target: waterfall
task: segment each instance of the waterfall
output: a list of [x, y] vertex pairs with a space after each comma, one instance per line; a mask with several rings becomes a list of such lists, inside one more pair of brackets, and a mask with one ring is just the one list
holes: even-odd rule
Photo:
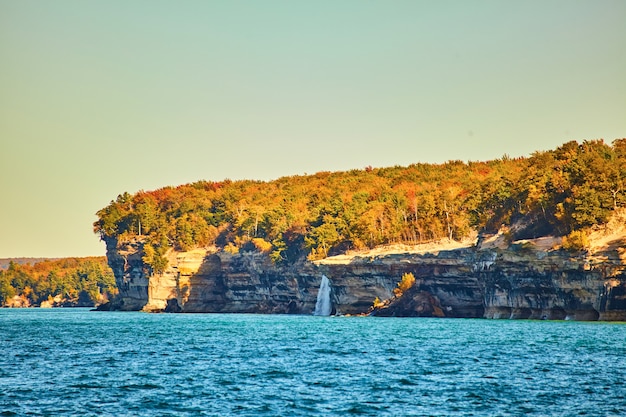
[[332, 307], [330, 297], [330, 282], [328, 278], [324, 275], [322, 275], [322, 278], [319, 290], [318, 289], [317, 299], [314, 312], [313, 314], [316, 316], [330, 316]]

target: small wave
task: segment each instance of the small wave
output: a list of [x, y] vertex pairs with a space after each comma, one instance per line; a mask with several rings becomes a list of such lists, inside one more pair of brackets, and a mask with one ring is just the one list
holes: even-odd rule
[[88, 383], [78, 383], [80, 384], [75, 384], [69, 385], [69, 388], [86, 389], [100, 389], [107, 388], [109, 387], [100, 384]]
[[402, 385], [409, 386], [414, 386], [418, 385], [418, 384], [406, 378], [402, 378], [397, 381]]
[[381, 408], [369, 404], [355, 403], [350, 406], [345, 412], [349, 414], [360, 415], [367, 415], [376, 414], [381, 411]]
[[135, 384], [123, 385], [119, 387], [119, 389], [124, 390], [132, 391], [133, 390], [147, 390], [160, 389], [163, 387], [158, 385], [149, 383], [144, 383], [146, 384]]
[[339, 385], [335, 382], [329, 381], [315, 381], [310, 383], [307, 385], [316, 386], [317, 386], [325, 388], [334, 388], [338, 386]]
[[146, 404], [146, 408], [148, 408], [156, 410], [168, 410], [172, 408], [172, 406], [169, 402], [162, 400], [154, 400], [147, 403]]
[[315, 349], [311, 350], [315, 353], [328, 354], [340, 354], [340, 352], [337, 352], [337, 351], [325, 348], [317, 348], [319, 349]]
[[269, 370], [262, 375], [270, 379], [290, 379], [294, 378], [295, 374], [291, 372], [287, 372], [282, 370]]

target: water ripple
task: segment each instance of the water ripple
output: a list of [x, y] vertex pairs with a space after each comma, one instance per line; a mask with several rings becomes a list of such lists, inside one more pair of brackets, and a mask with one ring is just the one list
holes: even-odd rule
[[32, 415], [103, 416], [188, 416], [363, 415], [367, 416], [480, 415], [608, 415], [626, 415], [626, 328], [623, 324], [559, 322], [307, 317], [299, 316], [208, 315], [153, 315], [137, 313], [90, 313], [84, 310], [0, 310], [0, 416]]

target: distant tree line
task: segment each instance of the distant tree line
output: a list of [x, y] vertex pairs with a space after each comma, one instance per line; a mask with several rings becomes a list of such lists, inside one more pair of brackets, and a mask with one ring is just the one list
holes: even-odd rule
[[27, 306], [35, 306], [45, 303], [51, 306], [97, 305], [110, 300], [117, 292], [114, 275], [108, 265], [105, 257], [91, 257], [87, 258], [66, 258], [40, 261], [33, 264], [25, 264], [21, 265], [15, 262], [11, 262], [6, 270], [0, 270], [0, 307], [15, 304]]
[[526, 158], [503, 158], [485, 162], [450, 161], [442, 164], [414, 164], [407, 167], [373, 168], [343, 172], [322, 172], [312, 175], [284, 177], [268, 182], [246, 180], [214, 182], [205, 181], [133, 194], [125, 193], [97, 213], [99, 220], [94, 223], [94, 230], [104, 239], [123, 241], [139, 238], [144, 240], [145, 262], [157, 273], [168, 265], [164, 255], [169, 248], [180, 250], [215, 245], [229, 251], [266, 250], [275, 262], [292, 262], [305, 255], [317, 259], [351, 249], [363, 249], [391, 243], [419, 244], [445, 238], [458, 240], [468, 236], [474, 231], [495, 232], [503, 225], [519, 224], [515, 238], [529, 238], [550, 234], [563, 235], [606, 222], [612, 211], [626, 204], [626, 139], [617, 139], [610, 145], [601, 140], [566, 143], [554, 150], [537, 152]]

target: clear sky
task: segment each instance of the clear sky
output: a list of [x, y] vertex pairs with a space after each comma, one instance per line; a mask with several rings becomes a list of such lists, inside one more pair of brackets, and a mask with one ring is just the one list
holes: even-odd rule
[[626, 0], [425, 1], [369, 0], [158, 1], [0, 0], [0, 257], [52, 257], [104, 255], [104, 246], [92, 232], [95, 213], [124, 191], [148, 190], [200, 180], [251, 179], [268, 180], [295, 174], [453, 160], [486, 160], [504, 156], [529, 156], [533, 151], [552, 149], [566, 141], [604, 138], [607, 142], [626, 136]]

